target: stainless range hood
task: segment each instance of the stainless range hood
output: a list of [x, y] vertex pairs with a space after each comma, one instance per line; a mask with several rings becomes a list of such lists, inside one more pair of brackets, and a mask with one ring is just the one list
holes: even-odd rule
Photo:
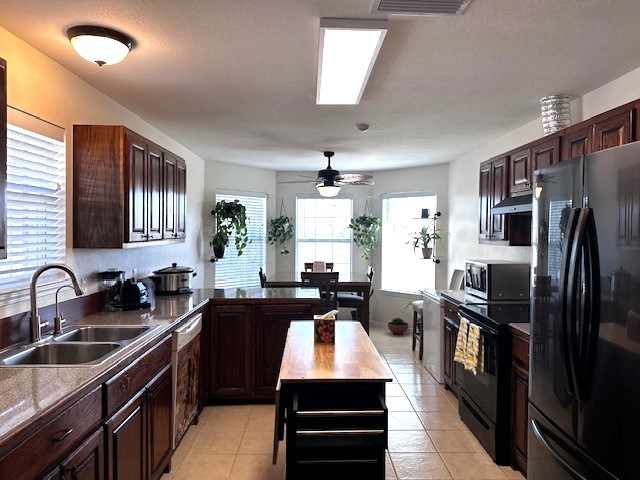
[[533, 195], [531, 194], [506, 198], [490, 209], [492, 214], [531, 214], [532, 210]]

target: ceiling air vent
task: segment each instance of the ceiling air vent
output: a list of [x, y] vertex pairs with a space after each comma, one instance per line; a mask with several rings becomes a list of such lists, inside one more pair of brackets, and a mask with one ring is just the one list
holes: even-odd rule
[[419, 15], [432, 16], [461, 15], [471, 0], [374, 0], [372, 9], [372, 13], [384, 13], [392, 15]]

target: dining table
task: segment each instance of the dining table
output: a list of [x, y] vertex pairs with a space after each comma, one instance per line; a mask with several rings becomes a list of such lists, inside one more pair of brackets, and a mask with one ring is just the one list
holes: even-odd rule
[[[352, 292], [362, 297], [363, 301], [362, 315], [359, 320], [366, 332], [369, 333], [369, 310], [371, 282], [365, 273], [354, 273], [348, 274], [340, 273], [337, 288], [338, 292]], [[301, 276], [301, 272], [287, 271], [277, 271], [266, 279], [265, 287], [273, 287], [288, 288], [303, 287]]]

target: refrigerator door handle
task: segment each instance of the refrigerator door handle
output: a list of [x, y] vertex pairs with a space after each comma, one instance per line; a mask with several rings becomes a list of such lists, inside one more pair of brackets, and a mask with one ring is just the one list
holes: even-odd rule
[[565, 460], [561, 454], [554, 448], [544, 434], [541, 427], [536, 420], [531, 420], [531, 430], [540, 442], [557, 462], [573, 477], [580, 480], [589, 480], [589, 477], [584, 475], [579, 472]]
[[575, 293], [576, 283], [571, 266], [576, 263], [579, 252], [577, 248], [576, 235], [581, 208], [572, 208], [569, 215], [566, 228], [563, 249], [564, 254], [562, 259], [560, 277], [559, 290], [560, 310], [561, 314], [559, 323], [560, 337], [560, 343], [562, 347], [562, 355], [570, 393], [575, 395], [577, 388], [577, 360], [575, 356], [576, 347], [574, 344], [576, 340], [574, 332], [575, 328], [574, 314], [576, 309], [574, 303], [576, 297]]
[[599, 335], [601, 286], [600, 281], [600, 262], [596, 227], [593, 209], [585, 207], [585, 237], [584, 244], [586, 285], [583, 308], [584, 315], [583, 324], [581, 330], [583, 352], [581, 356], [578, 389], [578, 400], [585, 401], [588, 394], [593, 376], [593, 371]]

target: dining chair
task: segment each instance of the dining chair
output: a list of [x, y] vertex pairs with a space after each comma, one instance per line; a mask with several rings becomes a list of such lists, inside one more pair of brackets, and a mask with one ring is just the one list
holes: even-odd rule
[[[354, 293], [338, 293], [338, 305], [341, 307], [353, 309], [351, 313], [353, 321], [361, 321], [363, 316], [364, 298], [361, 296]], [[374, 273], [373, 267], [369, 266], [366, 274], [371, 284], [373, 283]], [[370, 293], [370, 298], [373, 294], [373, 289], [371, 286]]]
[[329, 312], [327, 311], [338, 309], [338, 293], [337, 289], [338, 285], [339, 272], [301, 272], [301, 277], [303, 286], [313, 286], [318, 288], [320, 293], [320, 303], [315, 305], [314, 310], [317, 314]]
[[265, 272], [263, 270], [261, 266], [259, 270], [260, 284], [262, 288], [265, 288], [266, 282], [267, 277]]
[[333, 262], [326, 262], [325, 265], [326, 271], [331, 272], [333, 272], [334, 264]]
[[304, 271], [309, 272], [313, 271], [313, 262], [305, 262], [304, 265]]

